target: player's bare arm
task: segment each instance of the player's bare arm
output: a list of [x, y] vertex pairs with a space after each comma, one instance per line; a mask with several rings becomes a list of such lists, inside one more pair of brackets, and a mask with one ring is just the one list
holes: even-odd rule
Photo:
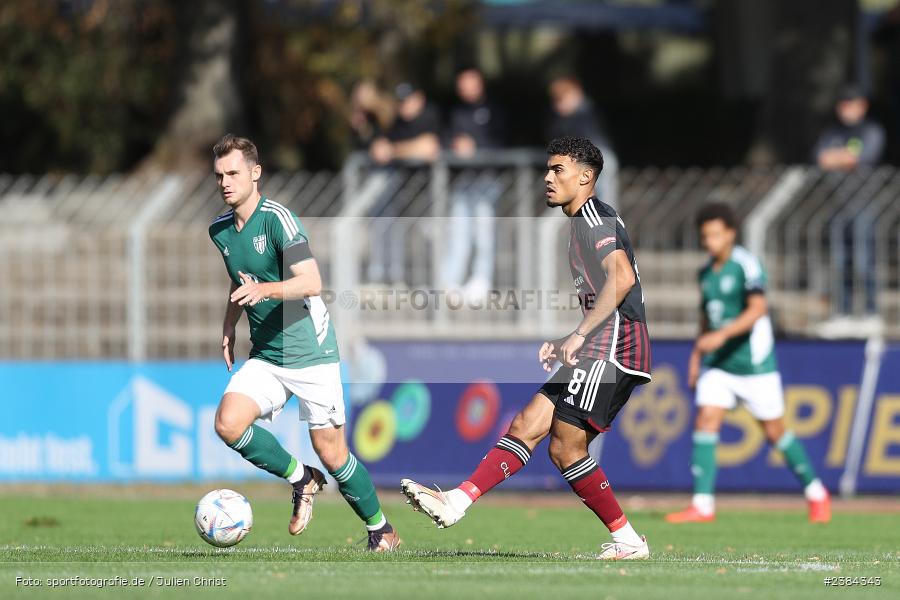
[[224, 361], [229, 372], [232, 370], [234, 362], [234, 348], [236, 336], [236, 325], [243, 311], [243, 307], [231, 301], [231, 296], [239, 286], [232, 282], [229, 291], [229, 302], [227, 303], [225, 315], [223, 323], [223, 339], [222, 344]]
[[393, 154], [394, 158], [401, 159], [426, 157], [430, 160], [436, 160], [440, 152], [440, 142], [438, 136], [432, 133], [424, 133], [409, 140], [393, 143]]
[[317, 296], [321, 294], [322, 284], [321, 276], [315, 259], [311, 258], [289, 266], [293, 276], [284, 281], [268, 282], [257, 282], [239, 271], [242, 283], [231, 295], [231, 301], [241, 306], [248, 305], [252, 306], [261, 301], [269, 298], [279, 300], [299, 300], [306, 297]]
[[696, 348], [700, 353], [705, 354], [715, 351], [730, 339], [747, 333], [751, 331], [755, 322], [766, 315], [768, 311], [767, 301], [763, 293], [753, 293], [747, 296], [747, 305], [737, 318], [718, 330], [705, 333], [698, 338]]
[[579, 361], [574, 357], [584, 343], [587, 335], [606, 321], [623, 301], [636, 282], [634, 271], [625, 251], [621, 250], [615, 250], [605, 257], [601, 264], [608, 277], [607, 281], [603, 286], [598, 294], [593, 307], [586, 312], [581, 322], [574, 332], [568, 336], [559, 349], [563, 364], [573, 367]]
[[[688, 369], [688, 376], [687, 381], [689, 389], [694, 390], [700, 373], [703, 354], [698, 348], [696, 341], [689, 358]], [[709, 322], [705, 312], [706, 311], [701, 309], [700, 320], [700, 326], [697, 341], [709, 330]]]

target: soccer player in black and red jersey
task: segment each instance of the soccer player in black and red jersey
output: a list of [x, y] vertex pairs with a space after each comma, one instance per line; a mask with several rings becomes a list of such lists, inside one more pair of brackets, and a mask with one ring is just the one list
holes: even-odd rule
[[559, 206], [570, 219], [569, 263], [583, 313], [581, 323], [567, 337], [543, 343], [537, 357], [548, 373], [557, 359], [563, 365], [537, 392], [527, 406], [514, 418], [509, 429], [466, 481], [446, 492], [432, 490], [409, 479], [403, 479], [400, 486], [414, 508], [427, 514], [442, 528], [458, 523], [474, 500], [525, 466], [537, 444], [550, 434], [550, 456], [572, 488], [612, 533], [613, 543], [604, 544], [599, 558], [616, 560], [648, 558], [649, 549], [645, 538], [637, 534], [623, 513], [602, 470], [588, 454], [588, 446], [598, 433], [607, 431], [635, 387], [650, 380], [651, 351], [638, 268], [624, 224], [613, 208], [593, 196], [594, 187], [604, 163], [601, 151], [585, 138], [563, 137], [549, 143], [546, 182], [547, 206]]

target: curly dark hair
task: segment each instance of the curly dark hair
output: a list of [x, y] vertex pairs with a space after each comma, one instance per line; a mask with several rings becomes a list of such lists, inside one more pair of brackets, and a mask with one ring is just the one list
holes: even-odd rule
[[726, 227], [733, 230], [737, 230], [737, 218], [731, 206], [727, 204], [719, 202], [707, 204], [701, 207], [697, 213], [695, 220], [698, 229], [704, 224], [711, 221], [720, 220], [724, 223]]
[[595, 172], [594, 176], [596, 180], [603, 168], [604, 162], [603, 156], [600, 150], [587, 138], [566, 136], [552, 140], [547, 147], [547, 152], [548, 156], [558, 155], [559, 156], [566, 156], [580, 164], [593, 168]]

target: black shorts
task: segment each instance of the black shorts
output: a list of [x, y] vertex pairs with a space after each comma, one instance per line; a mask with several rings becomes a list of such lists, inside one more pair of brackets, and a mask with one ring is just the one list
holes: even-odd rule
[[608, 361], [581, 359], [575, 367], [562, 366], [538, 391], [552, 401], [555, 406], [554, 417], [586, 431], [591, 430], [602, 432], [608, 430], [615, 417], [628, 400], [634, 388], [646, 382], [645, 378], [625, 373]]

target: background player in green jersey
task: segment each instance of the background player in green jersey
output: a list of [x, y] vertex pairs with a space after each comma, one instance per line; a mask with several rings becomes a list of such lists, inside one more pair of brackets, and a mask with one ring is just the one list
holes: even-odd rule
[[690, 359], [688, 381], [691, 388], [696, 388], [697, 416], [693, 435], [692, 472], [694, 479], [693, 504], [685, 510], [667, 515], [666, 520], [673, 523], [713, 521], [715, 516], [714, 493], [716, 470], [715, 452], [725, 411], [734, 407], [739, 398], [759, 422], [769, 443], [781, 451], [787, 463], [802, 484], [809, 506], [809, 521], [824, 522], [830, 521], [830, 497], [818, 478], [802, 444], [785, 428], [782, 386], [774, 352], [774, 338], [765, 295], [767, 276], [759, 260], [744, 248], [735, 244], [737, 228], [734, 212], [726, 204], [710, 204], [699, 210], [697, 221], [701, 243], [710, 256], [710, 262], [701, 269], [699, 276], [702, 297], [701, 330]]
[[296, 395], [300, 404], [300, 418], [308, 422], [312, 445], [321, 461], [337, 481], [342, 494], [367, 527], [369, 551], [391, 551], [398, 546], [401, 540], [383, 515], [377, 495], [366, 468], [349, 451], [345, 438], [345, 414], [336, 338], [326, 306], [320, 297], [322, 282], [317, 264], [310, 250], [307, 235], [299, 219], [285, 207], [261, 195], [257, 187], [261, 174], [256, 147], [251, 141], [228, 134], [213, 147], [215, 176], [220, 193], [230, 210], [216, 218], [209, 229], [211, 239], [221, 253], [231, 282], [223, 330], [223, 357], [230, 372], [234, 362], [235, 327], [242, 312], [247, 311], [252, 347], [249, 360], [232, 376], [218, 407], [214, 427], [222, 440], [252, 464], [292, 483], [294, 509], [288, 531], [295, 536], [303, 531], [311, 519], [314, 496], [326, 482], [323, 473], [291, 456], [269, 431], [254, 423], [259, 418], [270, 420], [279, 414], [292, 395]]

